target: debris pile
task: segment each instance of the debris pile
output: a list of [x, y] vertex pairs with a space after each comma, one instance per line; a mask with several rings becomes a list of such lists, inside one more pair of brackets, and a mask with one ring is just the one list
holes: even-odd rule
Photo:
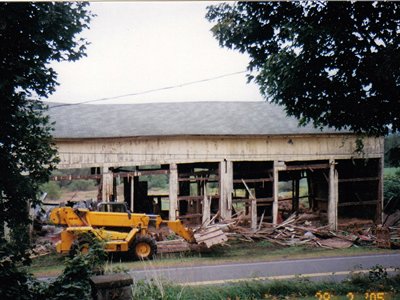
[[[202, 249], [209, 248], [217, 244], [223, 244], [229, 239], [234, 239], [249, 242], [264, 240], [277, 245], [282, 246], [305, 245], [330, 249], [337, 249], [348, 248], [354, 245], [364, 246], [369, 245], [374, 245], [385, 248], [392, 248], [398, 246], [400, 241], [400, 228], [396, 227], [384, 227], [382, 230], [375, 226], [371, 220], [355, 219], [341, 219], [338, 226], [339, 230], [335, 231], [331, 230], [328, 225], [321, 226], [321, 216], [314, 213], [292, 214], [284, 221], [277, 225], [270, 223], [260, 221], [256, 230], [249, 228], [249, 220], [243, 214], [239, 214], [234, 218], [214, 223], [219, 214], [217, 213], [214, 218], [194, 230], [196, 242], [203, 247]], [[164, 252], [174, 252], [173, 249], [181, 248], [182, 251], [191, 250], [195, 250], [183, 241], [177, 241], [170, 247], [165, 244], [166, 247], [172, 249]], [[162, 248], [165, 245], [160, 244]]]
[[231, 238], [235, 238], [246, 241], [265, 240], [281, 246], [304, 245], [304, 244], [331, 249], [336, 248], [347, 248], [355, 244], [373, 243], [375, 239], [371, 232], [370, 228], [357, 232], [358, 233], [343, 231], [331, 231], [328, 226], [318, 226], [318, 222], [309, 221], [319, 219], [319, 216], [311, 214], [305, 214], [297, 216], [294, 214], [281, 223], [275, 226], [273, 224], [264, 222], [260, 223], [256, 231], [240, 225], [242, 219], [240, 216], [227, 224], [227, 235]]
[[32, 249], [30, 251], [30, 257], [31, 259], [47, 255], [53, 252], [54, 252], [54, 248], [53, 244], [49, 241], [41, 241], [40, 243], [36, 243]]

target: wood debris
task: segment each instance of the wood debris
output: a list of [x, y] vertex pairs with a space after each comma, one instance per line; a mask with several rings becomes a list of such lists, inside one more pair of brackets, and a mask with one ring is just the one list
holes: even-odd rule
[[204, 229], [196, 232], [194, 235], [195, 241], [199, 244], [205, 244], [207, 248], [209, 248], [214, 245], [221, 244], [227, 241], [229, 239], [228, 238], [221, 228], [216, 226], [211, 226], [209, 227]]
[[[249, 220], [244, 216], [240, 214], [233, 219], [226, 221], [230, 223], [225, 229], [226, 233], [228, 237], [250, 242], [258, 240], [266, 240], [274, 244], [283, 246], [302, 245], [308, 245], [327, 248], [347, 248], [355, 244], [357, 245], [372, 244], [376, 243], [376, 237], [372, 232], [373, 224], [368, 220], [351, 220], [351, 227], [346, 230], [342, 230], [334, 231], [330, 230], [328, 225], [320, 226], [320, 216], [310, 213], [297, 215], [293, 214], [279, 224], [275, 225], [271, 223], [263, 222], [259, 223], [256, 230], [252, 230], [249, 225]], [[343, 226], [342, 229], [347, 229]]]
[[179, 239], [175, 240], [157, 241], [157, 253], [166, 253], [179, 252], [183, 252], [190, 251], [191, 250], [188, 243], [184, 240], [182, 239]]

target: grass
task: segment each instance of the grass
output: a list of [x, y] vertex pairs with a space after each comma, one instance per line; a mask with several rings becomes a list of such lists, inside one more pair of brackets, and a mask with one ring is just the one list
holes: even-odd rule
[[398, 299], [397, 295], [400, 290], [400, 277], [398, 274], [391, 278], [384, 276], [376, 280], [367, 275], [350, 276], [347, 280], [340, 282], [316, 282], [305, 279], [285, 280], [261, 282], [250, 281], [234, 284], [228, 284], [217, 286], [211, 286], [184, 287], [156, 280], [156, 282], [151, 282], [141, 281], [135, 282], [132, 288], [133, 294], [133, 299], [198, 299], [202, 300], [225, 299], [275, 299], [330, 299], [334, 300], [343, 299], [384, 299], [388, 300], [393, 299]]
[[[321, 248], [314, 248], [302, 246], [282, 247], [278, 247], [266, 241], [262, 241], [253, 243], [239, 242], [230, 242], [228, 246], [220, 246], [213, 248], [213, 252], [205, 253], [190, 252], [171, 254], [161, 254], [150, 264], [155, 268], [181, 266], [214, 265], [232, 263], [266, 261], [274, 261], [288, 259], [317, 258], [320, 257], [345, 256], [391, 253], [395, 251], [370, 247], [353, 247], [345, 249], [339, 249], [333, 250]], [[29, 271], [38, 277], [56, 276], [62, 272], [64, 259], [61, 255], [55, 254], [34, 259]], [[110, 264], [110, 268], [121, 269], [135, 269], [139, 270], [148, 268], [148, 263], [139, 261], [128, 261], [115, 256]]]

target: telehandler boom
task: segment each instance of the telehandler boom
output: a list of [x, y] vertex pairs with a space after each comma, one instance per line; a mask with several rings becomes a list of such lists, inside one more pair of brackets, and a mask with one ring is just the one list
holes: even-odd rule
[[149, 226], [158, 229], [163, 226], [167, 227], [190, 243], [195, 243], [193, 232], [182, 224], [180, 220], [174, 221], [163, 220], [159, 215], [153, 215], [125, 212], [91, 211], [87, 209], [67, 207], [59, 207], [52, 210], [50, 215], [50, 219], [53, 224], [66, 226], [61, 233], [61, 239], [56, 245], [57, 252], [62, 253], [69, 253], [76, 250], [85, 251], [88, 246], [88, 242], [83, 239], [84, 233], [89, 234], [96, 238], [105, 242], [105, 250], [109, 252], [129, 252], [132, 257], [139, 259], [151, 259], [157, 252], [156, 240], [150, 235]]

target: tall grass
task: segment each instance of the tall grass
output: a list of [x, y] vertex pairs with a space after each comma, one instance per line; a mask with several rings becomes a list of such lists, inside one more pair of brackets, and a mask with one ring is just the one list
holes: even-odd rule
[[142, 280], [135, 282], [132, 287], [133, 299], [171, 300], [176, 299], [220, 300], [224, 299], [228, 300], [267, 299], [319, 299], [315, 296], [318, 292], [323, 293], [329, 293], [331, 299], [340, 299], [350, 293], [358, 295], [359, 299], [364, 299], [365, 292], [385, 292], [385, 299], [399, 299], [398, 295], [400, 291], [400, 278], [399, 274], [393, 277], [389, 277], [385, 269], [380, 266], [371, 269], [368, 274], [359, 274], [350, 276], [347, 280], [340, 282], [327, 281], [325, 282], [316, 282], [301, 278], [293, 280], [278, 280], [263, 282], [252, 281], [216, 286], [182, 286], [163, 281], [160, 277], [150, 280]]

